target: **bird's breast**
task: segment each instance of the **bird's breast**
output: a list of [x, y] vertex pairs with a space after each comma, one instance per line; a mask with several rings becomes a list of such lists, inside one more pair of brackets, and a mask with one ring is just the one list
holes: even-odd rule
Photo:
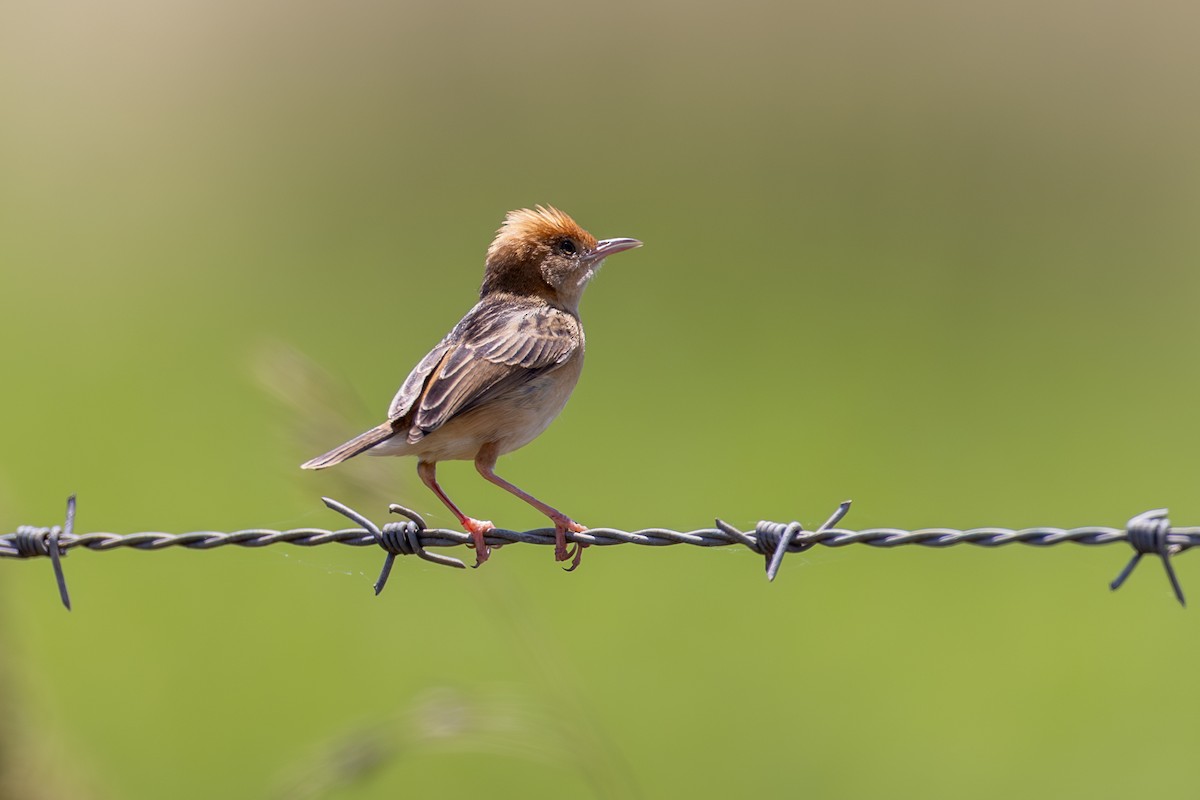
[[503, 420], [496, 438], [501, 453], [510, 452], [524, 446], [540, 435], [561, 412], [573, 391], [581, 374], [584, 358], [582, 348], [565, 363], [556, 369], [540, 374], [497, 398], [486, 406], [497, 420]]

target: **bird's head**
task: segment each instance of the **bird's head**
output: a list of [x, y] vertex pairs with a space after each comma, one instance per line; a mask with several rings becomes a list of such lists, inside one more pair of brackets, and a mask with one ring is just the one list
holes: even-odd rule
[[496, 292], [505, 292], [521, 296], [540, 297], [575, 312], [584, 289], [607, 256], [642, 245], [637, 239], [619, 238], [598, 241], [566, 214], [552, 207], [537, 207], [510, 211], [488, 250], [481, 297]]

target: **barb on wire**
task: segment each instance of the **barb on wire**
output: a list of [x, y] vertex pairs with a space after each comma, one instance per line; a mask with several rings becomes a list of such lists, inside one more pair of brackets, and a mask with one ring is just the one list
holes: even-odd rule
[[1114, 592], [1124, 583], [1145, 554], [1159, 554], [1170, 584], [1179, 603], [1186, 608], [1185, 597], [1169, 558], [1187, 545], [1170, 542], [1171, 529], [1166, 509], [1156, 509], [1141, 513], [1130, 520], [1127, 526], [1128, 540], [1135, 551], [1134, 555], [1115, 580], [1111, 582], [1110, 587]]
[[67, 610], [71, 610], [71, 603], [61, 562], [61, 558], [65, 556], [65, 548], [60, 545], [60, 539], [73, 537], [73, 528], [76, 509], [76, 495], [70, 495], [67, 501], [67, 509], [64, 525], [48, 527], [20, 526], [15, 533], [0, 538], [0, 556], [12, 556], [24, 558], [39, 556], [50, 556], [61, 601]]
[[376, 541], [388, 554], [374, 588], [376, 596], [382, 591], [389, 577], [396, 555], [417, 555], [422, 559], [454, 568], [465, 569], [465, 564], [459, 559], [427, 552], [421, 544], [420, 533], [427, 528], [425, 521], [418, 513], [397, 504], [390, 504], [388, 512], [401, 514], [410, 520], [406, 523], [387, 522], [381, 529], [368, 519], [342, 503], [324, 496], [323, 501], [327, 507], [358, 523], [374, 537]]
[[[807, 532], [799, 522], [760, 521], [753, 531], [744, 532], [718, 518], [714, 528], [685, 531], [657, 528], [628, 531], [601, 527], [566, 534], [569, 541], [589, 546], [628, 544], [663, 546], [683, 544], [705, 547], [740, 545], [764, 556], [768, 581], [774, 581], [786, 553], [802, 552], [815, 546], [838, 547], [860, 544], [884, 548], [911, 545], [939, 548], [962, 544], [986, 547], [1021, 544], [1043, 547], [1066, 543], [1101, 545], [1126, 542], [1135, 550], [1132, 559], [1110, 585], [1114, 591], [1124, 583], [1145, 554], [1159, 554], [1176, 597], [1182, 606], [1186, 601], [1170, 559], [1176, 553], [1200, 545], [1200, 527], [1171, 527], [1165, 508], [1148, 511], [1131, 518], [1124, 528], [1094, 526], [1074, 528], [1036, 527], [1016, 530], [994, 527], [968, 529], [930, 528], [911, 530], [880, 528], [851, 531], [835, 527], [850, 509], [850, 501], [844, 501], [817, 530]], [[378, 546], [387, 554], [379, 577], [373, 586], [377, 595], [384, 589], [397, 555], [415, 555], [431, 563], [461, 569], [466, 565], [457, 558], [428, 552], [427, 548], [472, 546], [472, 535], [461, 531], [429, 527], [418, 513], [394, 504], [388, 510], [408, 519], [379, 526], [361, 513], [327, 497], [324, 504], [356, 523], [360, 527], [337, 530], [302, 528], [288, 530], [253, 529], [231, 532], [202, 531], [180, 534], [149, 532], [127, 534], [74, 532], [75, 496], [69, 499], [65, 525], [46, 528], [22, 526], [14, 533], [0, 535], [0, 558], [50, 557], [62, 602], [69, 610], [71, 606], [60, 559], [76, 548], [101, 551], [125, 548], [154, 551], [172, 547], [205, 550], [223, 546], [259, 547], [285, 543], [301, 546], [313, 546], [335, 543], [352, 546]], [[496, 528], [485, 535], [485, 542], [493, 547], [514, 543], [553, 545], [556, 539], [553, 527], [520, 532]]]

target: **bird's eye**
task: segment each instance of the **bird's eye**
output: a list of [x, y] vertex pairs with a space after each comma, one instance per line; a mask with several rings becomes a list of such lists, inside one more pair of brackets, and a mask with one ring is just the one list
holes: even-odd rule
[[575, 242], [570, 239], [564, 239], [558, 243], [557, 248], [559, 252], [568, 255], [573, 255], [578, 251]]

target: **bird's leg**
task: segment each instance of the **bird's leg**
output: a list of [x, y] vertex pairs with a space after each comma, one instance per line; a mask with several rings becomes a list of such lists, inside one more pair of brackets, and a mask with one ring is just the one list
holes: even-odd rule
[[418, 473], [423, 483], [430, 488], [455, 516], [466, 531], [472, 534], [476, 556], [476, 568], [489, 558], [490, 552], [484, 538], [487, 533], [496, 527], [491, 521], [474, 519], [463, 514], [444, 492], [436, 481], [436, 462], [418, 461]]
[[496, 444], [488, 443], [478, 453], [475, 460], [475, 465], [480, 474], [487, 480], [525, 501], [546, 515], [554, 523], [556, 536], [555, 553], [555, 561], [573, 561], [567, 571], [573, 571], [580, 563], [583, 548], [589, 545], [577, 542], [573, 550], [568, 549], [565, 535], [566, 531], [577, 532], [585, 532], [587, 528], [573, 520], [561, 512], [520, 489], [497, 475], [494, 470], [499, 453]]

